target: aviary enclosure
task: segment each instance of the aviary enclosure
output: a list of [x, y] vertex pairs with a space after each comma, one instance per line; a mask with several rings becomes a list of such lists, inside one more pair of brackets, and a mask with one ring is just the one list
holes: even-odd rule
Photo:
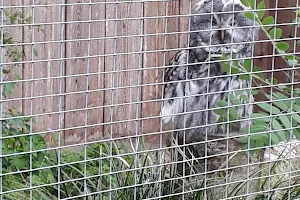
[[[254, 109], [258, 117], [267, 116], [274, 118], [279, 117], [279, 126], [260, 129], [256, 132], [269, 133], [280, 131], [278, 143], [260, 144], [254, 139], [257, 146], [249, 144], [248, 148], [237, 145], [238, 149], [232, 150], [238, 153], [242, 148], [245, 154], [237, 159], [235, 166], [245, 167], [240, 173], [229, 167], [231, 157], [236, 155], [229, 153], [230, 146], [224, 154], [225, 160], [220, 168], [210, 171], [207, 167], [196, 175], [176, 174], [170, 166], [180, 162], [168, 155], [165, 129], [160, 116], [163, 99], [163, 72], [168, 62], [178, 51], [189, 48], [187, 44], [189, 40], [189, 18], [198, 1], [193, 0], [1, 0], [1, 89], [2, 93], [1, 102], [2, 127], [1, 132], [1, 199], [164, 199], [172, 198], [185, 199], [274, 199], [278, 198], [289, 199], [300, 198], [299, 158], [300, 150], [296, 154], [300, 137], [298, 124], [300, 120], [297, 110], [299, 74], [298, 54], [299, 48], [298, 27], [300, 16], [298, 0], [235, 0], [240, 3], [247, 4], [253, 12], [263, 13], [258, 24], [259, 32], [259, 40], [255, 42], [254, 54], [250, 57], [253, 61], [253, 67], [258, 66], [262, 76], [257, 85], [252, 87], [258, 91], [254, 96]], [[256, 150], [265, 149], [265, 158], [253, 159], [249, 152], [250, 146]], [[273, 153], [288, 147], [287, 158], [272, 157]], [[254, 128], [268, 126], [271, 120], [256, 121]], [[269, 112], [259, 102], [266, 102], [270, 105], [274, 105]], [[252, 191], [252, 181], [258, 181], [259, 190]], [[275, 91], [287, 98], [271, 97]], [[240, 176], [248, 174], [242, 181], [231, 176]], [[226, 140], [228, 146], [236, 144], [228, 142], [229, 132]], [[179, 179], [190, 178], [187, 182]], [[209, 163], [205, 154], [205, 164]], [[142, 139], [143, 146], [138, 145]], [[282, 120], [281, 115], [288, 117]]]

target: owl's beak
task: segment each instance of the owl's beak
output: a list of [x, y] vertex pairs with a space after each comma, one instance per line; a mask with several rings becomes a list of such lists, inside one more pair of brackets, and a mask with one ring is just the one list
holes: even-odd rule
[[220, 30], [220, 40], [223, 42], [225, 38], [225, 31], [224, 30]]

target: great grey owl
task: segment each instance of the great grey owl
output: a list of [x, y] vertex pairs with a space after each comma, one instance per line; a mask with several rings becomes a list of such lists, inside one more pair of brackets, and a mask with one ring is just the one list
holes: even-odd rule
[[[244, 58], [252, 55], [253, 43], [257, 39], [258, 31], [255, 27], [255, 22], [246, 18], [244, 14], [247, 9], [239, 0], [200, 0], [196, 5], [192, 16], [190, 18], [190, 28], [188, 48], [176, 53], [174, 57], [169, 61], [168, 66], [164, 71], [164, 79], [165, 83], [163, 96], [164, 100], [161, 114], [163, 122], [168, 130], [175, 130], [172, 134], [171, 140], [176, 134], [178, 145], [182, 145], [203, 142], [212, 135], [218, 135], [219, 129], [215, 124], [219, 117], [212, 109], [216, 107], [216, 103], [221, 100], [227, 101], [227, 94], [235, 90], [249, 87], [249, 81], [243, 81], [239, 79], [237, 75], [225, 75], [222, 71], [220, 63], [211, 58], [208, 64], [200, 64], [208, 60], [209, 55], [214, 54], [227, 54], [234, 53], [237, 58]], [[215, 143], [209, 142], [206, 147], [202, 144], [189, 145], [189, 150], [191, 150], [195, 156], [204, 156], [205, 148], [208, 155], [215, 152], [217, 147]], [[247, 119], [248, 115], [252, 112], [252, 106], [247, 102], [243, 102], [246, 104], [238, 108], [240, 119]], [[237, 123], [235, 128], [247, 127], [250, 122], [245, 120]], [[250, 99], [252, 102], [253, 98], [250, 94]]]

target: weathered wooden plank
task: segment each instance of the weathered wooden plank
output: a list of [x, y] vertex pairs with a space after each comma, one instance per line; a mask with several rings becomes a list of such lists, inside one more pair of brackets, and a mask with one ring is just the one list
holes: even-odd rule
[[[14, 43], [19, 44], [17, 43], [22, 43], [23, 39], [23, 28], [21, 27], [16, 26], [14, 27], [5, 27], [4, 29], [4, 33], [5, 33], [7, 37], [11, 37], [12, 38]], [[10, 64], [5, 66], [4, 66], [6, 70], [11, 71], [6, 75], [5, 73], [4, 77], [4, 81], [16, 80], [16, 75], [20, 76], [21, 80], [22, 78], [22, 64]], [[19, 53], [21, 57], [22, 51], [22, 45], [18, 45], [20, 46], [16, 46], [10, 47], [8, 46], [4, 48], [4, 62], [12, 62], [15, 60], [11, 57]], [[15, 100], [7, 102], [3, 104], [5, 112], [7, 109], [14, 108], [17, 112], [22, 112], [22, 101], [20, 100]], [[22, 83], [17, 83], [14, 90], [12, 94], [8, 95], [7, 99], [12, 99], [21, 98], [22, 96]], [[13, 0], [9, 1], [4, 1], [4, 6], [21, 6], [22, 4], [22, 0]], [[23, 10], [20, 8], [9, 8], [4, 10], [5, 14], [6, 12], [10, 13], [9, 16], [11, 16], [18, 12], [20, 12]], [[10, 18], [5, 16], [4, 21], [5, 24], [11, 24]], [[17, 24], [21, 22], [15, 22]], [[17, 61], [21, 61], [21, 58], [20, 60]]]
[[[157, 34], [154, 36], [146, 36], [144, 40], [144, 51], [153, 51], [157, 50], [159, 52], [145, 53], [143, 66], [145, 70], [143, 72], [143, 84], [148, 84], [159, 83], [163, 80], [161, 78], [163, 68], [174, 53], [174, 51], [169, 51], [165, 49], [178, 48], [178, 34], [174, 33], [170, 35], [165, 33], [179, 32], [179, 17], [166, 17], [179, 14], [179, 1], [173, 1], [169, 2], [145, 2], [145, 17], [154, 16], [165, 16], [165, 18], [145, 19], [144, 34]], [[142, 104], [142, 117], [144, 118], [156, 116], [156, 118], [154, 119], [143, 120], [142, 127], [142, 133], [151, 133], [160, 131], [161, 127], [160, 119], [159, 115], [162, 101], [155, 101], [153, 102], [147, 102]], [[161, 99], [161, 94], [162, 88], [160, 84], [152, 86], [147, 86], [143, 87], [143, 101], [157, 100]], [[155, 145], [159, 145], [159, 135], [154, 135], [146, 138], [147, 141]]]
[[[96, 4], [91, 7], [91, 15], [92, 19], [91, 26], [91, 38], [102, 38], [100, 39], [91, 39], [90, 55], [95, 58], [90, 58], [90, 70], [89, 68], [90, 73], [94, 73], [96, 75], [89, 75], [89, 90], [99, 90], [94, 92], [89, 93], [88, 98], [88, 107], [93, 109], [88, 111], [88, 125], [99, 124], [103, 122], [103, 114], [104, 110], [102, 106], [104, 105], [104, 90], [98, 91], [104, 88], [104, 84], [105, 60], [103, 56], [105, 52], [105, 42], [104, 38], [106, 29], [104, 21], [100, 22], [98, 20], [104, 20], [106, 12], [105, 8], [105, 4], [103, 4], [104, 0], [92, 0], [92, 2], [103, 2], [100, 4]], [[103, 137], [103, 133], [104, 129], [102, 125], [97, 126], [93, 126], [88, 129], [88, 140], [93, 140], [98, 139]], [[101, 108], [95, 108], [99, 106]]]
[[[154, 36], [144, 36], [144, 51], [164, 50], [165, 33], [165, 29], [166, 19], [160, 17], [153, 19], [144, 19], [144, 34], [157, 34]], [[164, 51], [159, 52], [151, 53], [144, 53], [143, 72], [143, 84], [158, 83], [161, 79], [159, 76], [163, 70], [156, 67], [162, 67], [164, 64]], [[145, 2], [144, 15], [146, 17], [161, 16], [165, 16], [166, 10], [166, 2]], [[143, 94], [142, 99], [143, 101], [152, 100], [159, 100], [161, 96], [161, 88], [159, 85], [142, 87]], [[157, 101], [156, 102], [146, 103], [142, 103], [142, 117], [156, 116], [159, 115], [160, 110], [161, 106], [161, 102]], [[142, 120], [142, 133], [149, 133], [161, 130], [160, 129], [160, 122], [159, 118], [156, 119]], [[150, 143], [154, 144], [159, 142], [159, 136], [152, 136], [150, 137], [146, 137], [146, 141]]]
[[179, 36], [180, 36], [179, 45], [181, 48], [186, 47], [187, 47], [188, 38], [189, 22], [189, 16], [191, 12], [195, 9], [196, 3], [199, 1], [197, 0], [189, 0], [183, 1], [185, 0], [180, 0], [180, 6], [179, 4], [180, 14], [179, 20], [180, 32], [181, 32]]
[[[104, 71], [104, 59], [98, 56], [104, 55], [104, 40], [93, 40], [90, 38], [99, 38], [104, 37], [105, 31], [105, 23], [92, 21], [104, 19], [105, 15], [105, 4], [90, 5], [87, 4], [83, 5], [77, 5], [67, 6], [67, 12], [66, 21], [72, 23], [68, 23], [66, 29], [66, 39], [71, 41], [66, 43], [66, 56], [68, 59], [66, 62], [66, 76], [75, 75], [79, 76], [67, 77], [66, 80], [66, 93], [72, 93], [65, 96], [65, 107], [66, 111], [65, 118], [65, 128], [75, 128], [73, 129], [65, 131], [65, 144], [83, 142], [85, 138], [85, 128], [76, 129], [75, 127], [96, 124], [103, 122], [103, 108], [86, 109], [93, 107], [98, 107], [103, 105], [103, 92], [96, 91], [94, 92], [88, 92], [91, 90], [96, 90], [103, 87], [104, 76], [100, 73]], [[98, 138], [102, 137], [102, 130], [101, 126], [94, 126], [87, 129], [87, 139]], [[78, 2], [83, 3], [87, 3], [91, 1], [87, 0], [78, 1], [70, 0], [66, 3], [74, 3]], [[105, 2], [102, 0], [94, 0], [91, 2]], [[88, 20], [91, 20], [90, 25], [90, 35], [89, 32], [89, 25]], [[75, 109], [81, 109], [79, 111], [70, 112]], [[94, 73], [94, 75], [86, 75], [90, 73]], [[79, 21], [86, 21], [84, 22], [77, 22]]]
[[[280, 72], [276, 72], [272, 73], [272, 69], [276, 70], [281, 69], [288, 68], [287, 64], [280, 56], [276, 56], [277, 52], [275, 51], [271, 42], [260, 42], [255, 45], [255, 56], [267, 56], [262, 58], [255, 58], [255, 65], [258, 66], [264, 70], [268, 70], [268, 72], [264, 73], [264, 77], [269, 79], [270, 78], [275, 78], [281, 83], [287, 83], [291, 82], [291, 81], [286, 74], [291, 72], [291, 70], [285, 70], [286, 73]], [[276, 1], [265, 0], [266, 8], [272, 8], [272, 10], [265, 12], [265, 16], [273, 16], [276, 20], [277, 28], [281, 28], [283, 31], [282, 39], [290, 39], [286, 41], [290, 44], [290, 48], [289, 52], [293, 52], [294, 44], [294, 30], [295, 28], [289, 25], [284, 25], [287, 23], [291, 23], [296, 17], [296, 12], [295, 14], [296, 9], [282, 10], [275, 11], [276, 5]], [[295, 0], [291, 0], [287, 1], [278, 1], [277, 8], [288, 8], [297, 7]], [[257, 101], [261, 101], [267, 99], [262, 95], [257, 95], [255, 99]], [[266, 34], [261, 31], [259, 40], [267, 40]], [[270, 87], [263, 90], [266, 92], [270, 92]], [[300, 49], [297, 47], [296, 52]]]
[[[119, 137], [137, 134], [140, 124], [134, 120], [140, 117], [140, 106], [133, 102], [137, 102], [141, 97], [140, 88], [135, 86], [141, 84], [141, 72], [136, 69], [142, 68], [142, 58], [141, 54], [133, 53], [141, 51], [141, 37], [132, 36], [142, 34], [143, 28], [142, 20], [138, 19], [129, 20], [124, 18], [138, 18], [143, 16], [143, 3], [137, 2], [126, 2], [119, 1], [119, 4], [107, 4], [106, 9], [106, 18], [110, 21], [107, 21], [106, 37], [116, 37], [116, 39], [107, 39], [105, 42], [105, 54], [118, 54], [115, 56], [107, 56], [105, 59], [105, 72], [119, 71], [112, 73], [105, 74], [105, 86], [107, 89], [105, 92], [105, 105], [110, 106], [110, 107], [105, 108], [104, 118], [105, 122], [116, 122], [126, 120], [132, 120], [124, 123], [117, 123], [105, 126], [105, 136]], [[126, 105], [121, 105], [113, 106], [116, 104], [124, 104], [126, 103], [130, 103]], [[122, 70], [128, 70], [125, 72], [119, 72]], [[116, 87], [128, 87], [121, 89]], [[117, 21], [112, 21], [112, 19], [117, 19]], [[118, 88], [113, 90], [108, 88]], [[120, 37], [122, 36], [129, 36], [127, 37]], [[126, 53], [123, 55], [119, 54]]]
[[[38, 60], [58, 59], [64, 57], [64, 52], [60, 52], [61, 42], [50, 42], [53, 41], [60, 41], [64, 33], [63, 32], [60, 24], [50, 24], [52, 25], [30, 26], [24, 27], [24, 42], [29, 42], [34, 45], [26, 45], [24, 48], [25, 55], [23, 59], [29, 61], [33, 59], [34, 63], [24, 64], [23, 73], [23, 80], [29, 80], [23, 84], [23, 94], [27, 99], [23, 101], [24, 110], [23, 108], [25, 114], [44, 114], [35, 118], [37, 123], [34, 129], [36, 131], [44, 130], [48, 128], [54, 129], [63, 128], [63, 114], [60, 123], [59, 120], [58, 114], [45, 114], [59, 111], [59, 107], [63, 107], [63, 105], [59, 103], [60, 81], [58, 77], [64, 74], [59, 72], [64, 69], [60, 61], [35, 62]], [[61, 6], [45, 6], [43, 7], [34, 7], [34, 11], [30, 8], [24, 9], [28, 17], [32, 16], [33, 20], [32, 22], [36, 24], [43, 23], [51, 23], [60, 22], [64, 16], [62, 14], [62, 10]], [[34, 5], [39, 5], [58, 4], [62, 2], [59, 0], [40, 0], [38, 1], [34, 1]], [[33, 5], [31, 0], [24, 0], [24, 5]], [[40, 80], [30, 81], [30, 79], [40, 79], [44, 77], [44, 80]], [[55, 95], [50, 97], [43, 97], [45, 95]], [[39, 98], [32, 99], [31, 97], [36, 97], [38, 96], [42, 96]], [[36, 45], [35, 42], [42, 42]], [[32, 46], [36, 50], [32, 51]], [[63, 90], [64, 86], [61, 87]]]

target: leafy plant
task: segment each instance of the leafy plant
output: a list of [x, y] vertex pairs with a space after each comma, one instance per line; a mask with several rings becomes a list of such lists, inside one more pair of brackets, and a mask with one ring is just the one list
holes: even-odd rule
[[[273, 78], [269, 80], [264, 78], [261, 67], [253, 66], [253, 62], [250, 58], [238, 62], [234, 55], [231, 59], [224, 54], [220, 58], [223, 72], [237, 75], [242, 80], [251, 80], [258, 90], [251, 89], [247, 92], [244, 91], [240, 92], [239, 91], [233, 92], [228, 95], [228, 102], [222, 101], [217, 104], [219, 108], [215, 112], [220, 115], [219, 122], [227, 122], [231, 131], [237, 120], [241, 120], [237, 112], [238, 107], [245, 103], [249, 102], [249, 92], [256, 94], [259, 92], [265, 95], [268, 101], [256, 104], [262, 110], [257, 112], [250, 116], [252, 124], [249, 128], [245, 128], [241, 130], [246, 136], [236, 139], [240, 142], [245, 144], [245, 149], [252, 148], [257, 149], [251, 153], [260, 151], [261, 148], [270, 145], [275, 145], [281, 142], [288, 141], [295, 137], [300, 139], [299, 126], [300, 119], [299, 110], [300, 106], [299, 95], [299, 89], [292, 87], [282, 86], [278, 84], [277, 80]], [[245, 17], [256, 22], [256, 23], [265, 34], [270, 41], [276, 51], [288, 66], [298, 66], [298, 58], [294, 55], [285, 55], [290, 46], [287, 42], [280, 40], [283, 32], [281, 28], [277, 27], [273, 16], [265, 16], [265, 2], [261, 1], [256, 7], [254, 0], [242, 0], [241, 2], [246, 6], [257, 11], [248, 11], [244, 13]], [[263, 89], [258, 89], [261, 83], [269, 86], [273, 88], [271, 95], [267, 94]], [[298, 23], [300, 14], [297, 10], [298, 18], [294, 21]], [[284, 72], [287, 76], [291, 76], [288, 73]], [[227, 108], [229, 104], [231, 107]]]

